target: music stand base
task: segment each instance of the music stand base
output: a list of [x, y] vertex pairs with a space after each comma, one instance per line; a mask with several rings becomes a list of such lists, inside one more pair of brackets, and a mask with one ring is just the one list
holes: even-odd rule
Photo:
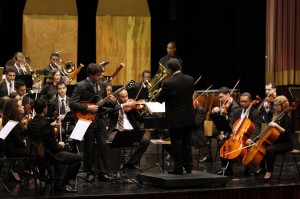
[[120, 174], [120, 177], [117, 178], [112, 180], [107, 184], [105, 186], [106, 189], [109, 185], [114, 184], [123, 184], [125, 187], [125, 184], [132, 184], [129, 182], [131, 182], [139, 186], [140, 187], [142, 187], [142, 185], [135, 179], [128, 177], [125, 173], [124, 169], [120, 169], [122, 170], [119, 170], [118, 174]]

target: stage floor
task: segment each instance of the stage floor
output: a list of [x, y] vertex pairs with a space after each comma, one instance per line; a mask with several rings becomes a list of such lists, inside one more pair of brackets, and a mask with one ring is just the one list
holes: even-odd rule
[[[155, 183], [157, 181], [151, 181], [145, 180], [140, 186], [129, 179], [123, 181], [110, 184], [103, 182], [94, 181], [95, 186], [78, 177], [78, 193], [64, 193], [56, 191], [50, 186], [42, 188], [35, 188], [33, 182], [27, 190], [24, 184], [11, 183], [11, 194], [7, 193], [3, 186], [0, 183], [0, 199], [13, 197], [20, 198], [58, 198], [62, 197], [67, 198], [101, 198], [99, 197], [111, 198], [181, 198], [185, 196], [189, 196], [189, 198], [198, 198], [202, 195], [211, 199], [216, 198], [231, 198], [234, 196], [243, 196], [243, 199], [250, 197], [255, 198], [280, 198], [281, 195], [287, 198], [299, 198], [300, 182], [297, 172], [293, 164], [292, 156], [286, 157], [286, 162], [283, 169], [282, 175], [280, 180], [278, 179], [279, 175], [279, 168], [275, 167], [272, 179], [268, 181], [263, 180], [263, 175], [259, 176], [243, 177], [244, 167], [240, 162], [233, 163], [234, 173], [233, 177], [227, 178], [220, 178], [222, 183], [224, 179], [226, 184], [220, 183], [211, 183], [217, 175], [215, 174], [220, 168], [219, 160], [213, 162], [213, 166], [206, 166], [199, 164], [197, 170], [196, 159], [197, 161], [198, 150], [193, 150], [194, 162], [194, 169], [191, 174], [181, 176], [183, 179], [182, 186], [165, 186], [165, 184]], [[144, 155], [140, 166], [143, 170], [153, 167], [145, 172], [145, 174], [155, 178], [168, 178], [169, 174], [161, 172], [159, 167], [163, 165], [159, 156], [160, 165], [155, 167], [157, 160], [157, 146], [152, 144]], [[135, 179], [139, 173], [138, 171], [126, 170], [126, 176], [130, 179]], [[201, 175], [207, 177], [211, 176], [211, 179], [201, 179], [194, 184], [190, 180], [194, 180]], [[166, 161], [163, 163], [167, 171], [170, 162]], [[78, 175], [84, 178], [85, 174], [81, 171]], [[139, 183], [140, 178], [135, 182]], [[189, 182], [189, 186], [185, 183]], [[113, 176], [115, 173], [111, 173]]]

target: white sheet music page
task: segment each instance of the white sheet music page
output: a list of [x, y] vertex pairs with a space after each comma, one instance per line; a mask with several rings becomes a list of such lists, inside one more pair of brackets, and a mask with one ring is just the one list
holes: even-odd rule
[[151, 113], [164, 113], [165, 111], [165, 103], [163, 102], [164, 103], [154, 102], [147, 102], [146, 105], [148, 109]]
[[11, 120], [10, 119], [2, 129], [1, 128], [0, 134], [0, 138], [4, 140], [5, 140], [7, 136], [8, 136], [11, 131], [19, 122]]
[[83, 119], [79, 119], [76, 124], [75, 128], [73, 130], [71, 135], [70, 136], [71, 139], [74, 139], [80, 141], [82, 140], [84, 135], [92, 121]]

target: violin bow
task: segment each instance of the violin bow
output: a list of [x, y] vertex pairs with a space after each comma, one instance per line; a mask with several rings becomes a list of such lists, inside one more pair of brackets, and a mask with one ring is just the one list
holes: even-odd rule
[[194, 85], [196, 85], [198, 81], [202, 78], [202, 75], [200, 75], [200, 77], [195, 81]]
[[229, 95], [224, 102], [221, 107], [221, 108], [225, 105], [228, 100], [228, 99], [231, 95], [239, 83], [240, 82], [240, 78], [236, 83], [235, 85], [229, 94]]
[[207, 93], [207, 92], [213, 85], [212, 83], [206, 90], [199, 95], [200, 96], [201, 96], [205, 93]]

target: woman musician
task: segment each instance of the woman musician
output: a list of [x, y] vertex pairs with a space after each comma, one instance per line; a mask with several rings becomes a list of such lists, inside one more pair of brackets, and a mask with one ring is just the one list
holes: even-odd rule
[[[286, 97], [282, 95], [277, 97], [274, 100], [274, 112], [272, 121], [267, 125], [269, 126], [276, 129], [280, 134], [276, 141], [271, 145], [266, 147], [266, 152], [264, 157], [261, 161], [259, 167], [260, 165], [260, 168], [257, 172], [257, 174], [261, 174], [265, 173], [264, 179], [268, 180], [269, 179], [271, 178], [273, 170], [276, 157], [277, 154], [284, 153], [292, 150], [292, 144], [291, 146], [292, 136], [292, 121], [288, 111], [289, 109], [289, 103]], [[262, 135], [258, 135], [253, 141], [255, 142], [260, 139]], [[276, 119], [280, 114], [284, 114], [283, 115], [280, 119]], [[246, 144], [251, 144], [248, 140]], [[265, 169], [265, 165], [266, 163], [266, 167]]]

